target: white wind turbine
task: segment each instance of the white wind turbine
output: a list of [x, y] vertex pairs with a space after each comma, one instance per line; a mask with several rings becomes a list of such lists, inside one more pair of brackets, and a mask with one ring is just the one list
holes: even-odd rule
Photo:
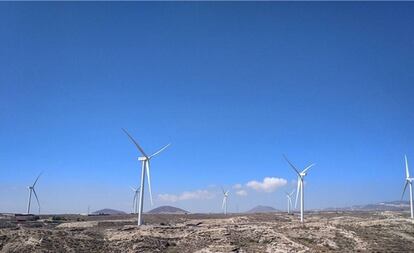
[[125, 129], [122, 129], [135, 145], [140, 152], [143, 156], [142, 157], [138, 157], [138, 160], [142, 162], [141, 178], [140, 191], [140, 195], [138, 213], [138, 226], [142, 225], [142, 218], [143, 206], [144, 194], [145, 174], [147, 174], [148, 183], [151, 205], [153, 205], [152, 193], [151, 190], [150, 169], [150, 162], [151, 158], [152, 158], [160, 153], [171, 144], [166, 145], [156, 152], [149, 156], [144, 152], [144, 151], [139, 145]]
[[401, 199], [404, 197], [404, 194], [407, 187], [407, 185], [409, 185], [410, 197], [410, 203], [411, 219], [414, 219], [413, 206], [413, 194], [412, 185], [414, 178], [410, 178], [408, 165], [408, 161], [406, 156], [405, 157], [406, 176], [406, 180], [404, 188]]
[[27, 214], [30, 214], [31, 201], [32, 193], [34, 194], [37, 201], [38, 207], [38, 211], [40, 215], [40, 203], [37, 195], [35, 190], [35, 186], [38, 180], [42, 173], [40, 173], [34, 182], [33, 185], [29, 186], [28, 185], [29, 194], [27, 208]]
[[222, 187], [223, 197], [222, 208], [225, 215], [227, 215], [227, 199], [229, 195], [229, 190], [225, 191], [224, 190]]
[[285, 192], [287, 199], [287, 213], [290, 214], [290, 210], [291, 210], [293, 205], [292, 202], [292, 195], [293, 195], [295, 191], [293, 190], [291, 193]]
[[301, 172], [289, 161], [285, 155], [284, 156], [285, 159], [298, 175], [298, 182], [296, 194], [295, 207], [296, 209], [299, 192], [300, 190], [301, 196], [301, 208], [300, 210], [301, 222], [304, 222], [304, 178], [307, 174], [307, 170], [315, 165], [316, 164], [312, 164], [308, 166]]
[[138, 195], [140, 191], [140, 190], [139, 186], [138, 188], [133, 188], [132, 186], [130, 187], [133, 192], [134, 192], [133, 203], [133, 213], [136, 214], [138, 209]]

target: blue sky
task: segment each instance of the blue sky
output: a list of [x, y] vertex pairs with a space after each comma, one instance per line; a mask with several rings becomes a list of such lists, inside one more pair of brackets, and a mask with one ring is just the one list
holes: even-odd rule
[[[414, 71], [414, 24], [414, 3], [210, 3], [0, 3], [0, 10], [0, 204], [0, 211], [24, 212], [26, 204], [27, 187], [40, 171], [44, 171], [37, 188], [43, 212], [86, 212], [88, 204], [93, 209], [108, 207], [131, 211], [132, 193], [128, 187], [139, 183], [139, 165], [136, 159], [138, 152], [120, 129], [127, 128], [149, 154], [170, 141], [171, 146], [152, 162], [152, 185], [156, 205], [170, 204], [198, 212], [219, 212], [221, 203], [220, 186], [230, 189], [229, 211], [244, 210], [259, 204], [285, 209], [284, 192], [294, 188], [296, 177], [281, 155], [285, 153], [299, 168], [315, 162], [306, 180], [306, 206], [311, 209], [400, 199], [404, 179], [403, 154], [414, 162]], [[250, 181], [263, 182], [265, 176], [280, 179], [267, 193], [247, 186]], [[238, 190], [244, 190], [248, 196], [236, 195]], [[235, 184], [241, 184], [241, 189], [234, 189]]]

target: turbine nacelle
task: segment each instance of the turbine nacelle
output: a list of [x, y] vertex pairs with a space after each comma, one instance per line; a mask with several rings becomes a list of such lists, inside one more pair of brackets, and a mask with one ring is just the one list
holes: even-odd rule
[[229, 194], [229, 190], [225, 191], [222, 187], [222, 192], [224, 196], [224, 198], [227, 198]]
[[295, 191], [294, 189], [291, 193], [285, 192], [286, 197], [290, 199], [292, 198], [292, 196], [295, 192]]
[[138, 157], [139, 162], [140, 161], [143, 161], [150, 160], [146, 157]]

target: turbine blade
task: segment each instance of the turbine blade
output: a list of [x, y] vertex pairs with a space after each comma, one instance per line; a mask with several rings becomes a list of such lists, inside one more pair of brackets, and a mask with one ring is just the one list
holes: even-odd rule
[[300, 174], [296, 167], [289, 161], [287, 157], [283, 154], [284, 159], [285, 159], [294, 170], [299, 176]]
[[301, 179], [302, 178], [298, 177], [297, 191], [295, 202], [295, 209], [297, 208], [297, 204], [299, 195], [299, 193], [301, 186]]
[[133, 199], [133, 209], [135, 213], [135, 207], [137, 194], [135, 192]]
[[221, 187], [223, 195], [224, 194], [225, 196], [225, 192], [223, 188], [223, 187]]
[[35, 186], [39, 178], [42, 174], [44, 172], [41, 172], [38, 176], [34, 182], [32, 186], [33, 188]]
[[137, 191], [135, 199], [135, 210], [136, 214], [138, 211], [138, 205], [139, 201], [138, 203], [139, 199], [139, 196]]
[[316, 163], [312, 164], [305, 168], [302, 172], [302, 173], [306, 173], [306, 171], [315, 165], [317, 164], [314, 164]]
[[131, 190], [135, 192], [138, 190], [134, 188], [135, 187], [130, 186]]
[[148, 158], [148, 157], [144, 151], [139, 145], [133, 138], [126, 130], [122, 128], [122, 129], [125, 133], [131, 140], [142, 154], [144, 156], [147, 158]]
[[33, 192], [37, 201], [37, 203], [40, 211], [40, 203], [37, 195], [35, 189], [33, 189]]
[[401, 200], [403, 199], [405, 191], [406, 191], [407, 186], [409, 183], [409, 182], [407, 179], [402, 193]]
[[222, 204], [222, 209], [224, 209], [226, 198], [224, 196]]
[[154, 157], [155, 156], [160, 153], [169, 146], [171, 145], [169, 144], [166, 145], [156, 152], [149, 157], [150, 158]]
[[147, 175], [149, 190], [150, 199], [151, 203], [151, 206], [153, 206], [153, 201], [152, 194], [151, 185], [150, 170], [149, 162], [147, 159], [146, 164], [147, 165], [146, 168]]
[[410, 177], [409, 173], [408, 162], [406, 154], [405, 156], [405, 160], [406, 174], [406, 178], [409, 178]]

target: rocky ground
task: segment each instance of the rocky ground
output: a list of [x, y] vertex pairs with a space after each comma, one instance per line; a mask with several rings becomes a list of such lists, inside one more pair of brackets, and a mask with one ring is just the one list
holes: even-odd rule
[[305, 225], [299, 224], [297, 215], [289, 215], [281, 213], [234, 215], [225, 216], [221, 215], [193, 214], [189, 215], [148, 215], [144, 216], [146, 224], [138, 229], [135, 225], [136, 217], [131, 215], [95, 217], [75, 216], [43, 217], [37, 221], [17, 223], [6, 219], [0, 220], [0, 252], [201, 252], [367, 252], [414, 252], [414, 223], [408, 219], [407, 213], [391, 212], [348, 212], [342, 213], [324, 212], [307, 214]]

